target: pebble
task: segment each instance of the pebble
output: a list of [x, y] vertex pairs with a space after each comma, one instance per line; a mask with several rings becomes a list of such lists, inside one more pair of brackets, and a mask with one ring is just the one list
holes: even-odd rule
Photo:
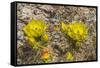
[[18, 31], [17, 34], [17, 39], [23, 40], [24, 38], [24, 36], [23, 31]]
[[52, 42], [52, 45], [55, 45], [56, 43], [57, 42]]
[[21, 60], [19, 59], [17, 59], [17, 64], [21, 64]]
[[56, 42], [56, 45], [60, 46], [61, 44], [62, 43]]
[[54, 31], [53, 30], [52, 35], [55, 35], [56, 33], [56, 31]]
[[22, 30], [22, 29], [25, 24], [23, 23], [19, 23], [19, 22], [18, 20], [17, 26], [17, 30]]
[[53, 7], [49, 5], [47, 6], [48, 5], [44, 5], [40, 7], [39, 8], [46, 11], [53, 12], [54, 10], [54, 8]]
[[17, 42], [17, 48], [18, 48], [24, 45], [23, 42], [22, 43], [19, 39]]
[[56, 40], [57, 39], [61, 37], [59, 35], [55, 35]]
[[59, 39], [54, 39], [54, 42], [57, 42], [58, 40]]

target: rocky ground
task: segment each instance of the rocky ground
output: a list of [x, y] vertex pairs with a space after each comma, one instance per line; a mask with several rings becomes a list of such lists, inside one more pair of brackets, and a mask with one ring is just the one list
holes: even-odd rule
[[[32, 4], [18, 3], [17, 8], [17, 62], [19, 65], [22, 64], [31, 64], [44, 63], [40, 58], [41, 54], [41, 50], [37, 49], [32, 49], [28, 44], [25, 39], [25, 36], [23, 30], [23, 26], [27, 25], [32, 19], [36, 19], [36, 20], [40, 19], [46, 21], [46, 24], [50, 24], [49, 29], [49, 37], [50, 39], [47, 44], [48, 45], [47, 47], [51, 49], [51, 52], [53, 57], [51, 61], [47, 63], [62, 62], [71, 62], [67, 60], [66, 59], [64, 54], [69, 51], [73, 54], [74, 59], [71, 61], [83, 61], [96, 60], [96, 9], [91, 7], [82, 7], [66, 6], [49, 5]], [[64, 36], [61, 31], [59, 26], [62, 21], [65, 22], [70, 22], [75, 21], [75, 20], [84, 22], [88, 27], [89, 28], [89, 32], [88, 39], [85, 41], [81, 43], [81, 47], [75, 47], [71, 46], [71, 43], [69, 43], [68, 39], [64, 37]], [[54, 26], [58, 26], [59, 27], [57, 31], [56, 32], [53, 28]]]

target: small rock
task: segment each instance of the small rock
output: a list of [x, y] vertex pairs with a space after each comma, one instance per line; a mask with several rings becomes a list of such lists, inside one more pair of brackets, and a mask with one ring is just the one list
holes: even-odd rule
[[77, 15], [75, 15], [74, 18], [74, 20], [79, 20], [81, 18]]
[[56, 40], [57, 39], [61, 37], [59, 35], [55, 35]]
[[21, 60], [19, 59], [17, 59], [17, 63], [20, 64], [21, 64]]
[[56, 43], [57, 42], [52, 42], [52, 45], [55, 45]]
[[59, 39], [54, 39], [54, 42], [57, 42], [58, 40]]
[[53, 12], [54, 10], [54, 8], [52, 6], [48, 5], [44, 5], [40, 7], [39, 8], [46, 11]]
[[52, 35], [55, 35], [57, 33], [54, 31], [53, 30]]
[[17, 39], [23, 40], [24, 39], [23, 32], [24, 31], [18, 31], [17, 34]]
[[17, 48], [18, 48], [24, 45], [23, 42], [22, 43], [19, 39], [17, 42]]
[[61, 44], [62, 43], [56, 42], [56, 45], [60, 46]]
[[41, 14], [37, 15], [33, 15], [33, 19], [37, 19], [44, 20], [47, 18], [43, 15], [45, 14]]
[[23, 23], [19, 23], [19, 20], [17, 23], [17, 28], [18, 30], [22, 30], [22, 29], [25, 24]]

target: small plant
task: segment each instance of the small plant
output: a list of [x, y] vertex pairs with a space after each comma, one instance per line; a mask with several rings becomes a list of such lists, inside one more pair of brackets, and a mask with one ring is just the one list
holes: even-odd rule
[[49, 38], [47, 32], [46, 31], [48, 26], [47, 26], [43, 20], [32, 20], [32, 21], [27, 24], [27, 25], [23, 27], [23, 30], [26, 36], [26, 38], [28, 42], [32, 47], [41, 45], [41, 42], [47, 42]]
[[48, 48], [44, 48], [42, 52], [42, 59], [45, 63], [49, 62], [51, 57], [50, 58], [51, 54], [50, 56], [50, 50]]
[[66, 34], [67, 34], [67, 24], [66, 24], [63, 22], [61, 22], [61, 31]]
[[54, 29], [53, 27], [54, 31], [56, 31], [60, 28], [59, 27], [58, 25], [54, 25]]
[[74, 58], [72, 53], [71, 52], [67, 52], [66, 55], [66, 60], [70, 61], [74, 60], [72, 59]]
[[63, 33], [67, 36], [68, 36], [75, 41], [76, 41], [76, 44], [80, 44], [80, 42], [86, 39], [88, 34], [88, 29], [84, 23], [83, 22], [79, 22], [75, 21], [69, 24], [66, 24], [62, 22], [61, 25], [61, 29]]
[[48, 42], [49, 38], [48, 34], [44, 34], [42, 37], [42, 41], [46, 42], [47, 40]]

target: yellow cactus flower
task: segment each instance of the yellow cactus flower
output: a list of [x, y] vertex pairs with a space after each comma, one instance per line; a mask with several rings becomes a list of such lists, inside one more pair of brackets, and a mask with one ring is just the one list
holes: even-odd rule
[[45, 42], [49, 40], [49, 38], [48, 34], [44, 34], [42, 37], [42, 40], [45, 41]]
[[43, 22], [45, 21], [39, 20], [31, 20], [33, 21], [29, 22], [30, 23], [26, 25], [23, 29], [26, 35], [30, 37], [38, 37], [45, 33], [46, 29], [47, 28], [45, 23]]
[[73, 56], [71, 52], [67, 52], [66, 55], [66, 60], [71, 61], [72, 61], [74, 57]]
[[[43, 40], [47, 41], [48, 39], [48, 35], [44, 33], [46, 33], [47, 26], [44, 21], [40, 20], [32, 20], [32, 21], [27, 24], [27, 25], [23, 27], [23, 30], [26, 35], [27, 40], [29, 44], [33, 46], [34, 45], [40, 45], [40, 43], [38, 43], [42, 40], [40, 39], [43, 38]], [[42, 36], [43, 36], [43, 37], [42, 38]]]
[[42, 57], [43, 60], [48, 60], [50, 57], [49, 49], [48, 48], [44, 48], [43, 50]]
[[88, 29], [84, 23], [83, 22], [79, 22], [75, 21], [69, 24], [66, 24], [62, 22], [61, 24], [61, 28], [62, 32], [71, 38], [77, 42], [75, 43], [78, 43], [79, 45], [80, 41], [81, 41], [86, 39], [88, 34]]
[[81, 41], [87, 38], [88, 33], [88, 29], [84, 23], [83, 22], [79, 22], [76, 21], [72, 22], [72, 23], [68, 25], [67, 34], [68, 36], [72, 38], [72, 39], [77, 41]]
[[50, 54], [48, 53], [44, 53], [42, 57], [44, 59], [48, 59], [50, 56]]

